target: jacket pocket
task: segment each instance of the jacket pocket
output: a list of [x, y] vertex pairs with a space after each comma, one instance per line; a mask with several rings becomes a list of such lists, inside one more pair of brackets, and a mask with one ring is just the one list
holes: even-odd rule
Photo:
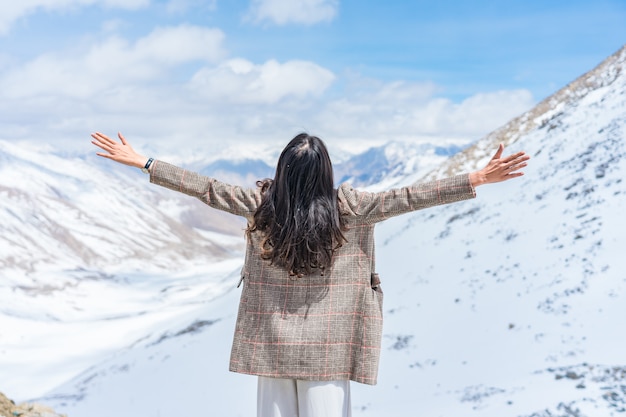
[[383, 292], [381, 286], [381, 281], [378, 273], [372, 273], [371, 276], [371, 288], [377, 292], [378, 292], [382, 294]]

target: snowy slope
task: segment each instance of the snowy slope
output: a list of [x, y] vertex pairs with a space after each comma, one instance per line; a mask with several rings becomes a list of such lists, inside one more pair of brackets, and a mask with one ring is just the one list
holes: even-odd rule
[[[71, 270], [81, 268], [105, 269], [113, 273], [112, 263], [116, 263], [120, 270], [152, 270], [170, 268], [173, 264], [179, 267], [181, 256], [188, 259], [201, 248], [208, 259], [221, 259], [230, 255], [229, 246], [220, 235], [241, 235], [241, 224], [220, 213], [204, 213], [205, 222], [197, 220], [195, 212], [201, 203], [190, 205], [188, 200], [148, 185], [147, 177], [129, 167], [112, 167], [112, 162], [94, 157], [63, 156], [47, 151], [26, 149], [0, 140], [0, 260], [4, 277], [34, 273], [47, 270]], [[214, 239], [210, 238], [210, 232], [215, 233]]]
[[524, 148], [533, 158], [525, 176], [513, 182], [478, 188], [479, 199], [390, 221], [379, 229], [379, 267], [385, 283], [387, 308], [386, 337], [388, 350], [383, 357], [380, 385], [385, 387], [382, 402], [365, 401], [363, 416], [399, 415], [409, 407], [416, 415], [437, 416], [559, 416], [563, 415], [608, 416], [623, 412], [626, 399], [626, 338], [622, 319], [626, 316], [626, 266], [622, 213], [626, 205], [626, 184], [622, 181], [626, 172], [626, 76], [625, 72], [626, 48], [519, 119], [536, 125], [528, 129], [515, 122], [491, 135], [438, 170], [450, 173], [471, 169], [491, 155], [499, 141], [506, 141], [510, 153]]
[[[482, 165], [502, 140], [511, 152], [524, 148], [533, 158], [525, 176], [512, 182], [478, 188], [478, 199], [391, 219], [378, 227], [378, 266], [385, 292], [385, 324], [379, 384], [375, 387], [353, 384], [353, 411], [356, 416], [469, 416], [494, 417], [615, 416], [626, 412], [626, 345], [623, 322], [626, 312], [626, 266], [622, 213], [626, 203], [626, 189], [623, 180], [626, 169], [626, 75], [623, 71], [626, 55], [624, 48], [597, 68], [452, 159], [432, 175], [470, 170]], [[43, 399], [73, 417], [204, 415], [236, 416], [254, 415], [255, 395], [254, 378], [226, 372], [239, 290], [235, 290], [240, 259], [234, 258], [194, 269], [183, 266], [173, 282], [164, 275], [118, 273], [111, 278], [110, 294], [100, 286], [40, 295], [43, 310], [36, 321], [8, 315], [0, 316], [2, 329], [37, 323], [28, 336], [49, 329], [42, 337], [51, 344], [50, 359], [64, 358], [67, 362], [46, 369], [69, 377], [45, 395]], [[3, 383], [19, 376], [20, 367], [8, 368], [7, 352], [24, 362], [45, 351], [32, 336], [29, 340], [12, 339], [0, 334], [0, 369], [9, 369], [10, 378], [0, 374]], [[93, 341], [96, 332], [110, 332], [117, 328], [116, 354], [111, 355], [112, 344], [99, 353]], [[70, 379], [67, 370], [73, 354], [91, 351], [85, 371]], [[25, 382], [21, 380], [18, 395], [3, 387], [11, 397], [26, 396]], [[80, 302], [84, 313], [78, 314], [69, 304]], [[53, 312], [59, 315], [56, 321], [46, 319]], [[23, 306], [12, 307], [23, 314]], [[6, 292], [0, 299], [11, 300]]]
[[[122, 167], [92, 155], [63, 154], [53, 150], [0, 141], [0, 329], [0, 383], [14, 398], [23, 399], [40, 395], [141, 337], [159, 323], [174, 319], [181, 310], [180, 305], [192, 295], [205, 293], [223, 279], [217, 266], [223, 261], [241, 262], [243, 221], [228, 215], [208, 209], [200, 202], [150, 184], [138, 170]], [[272, 154], [267, 150], [257, 150], [254, 159], [234, 149], [228, 160], [222, 156], [209, 162], [191, 161], [202, 173], [253, 186], [255, 179], [269, 176], [270, 167], [261, 156]], [[428, 154], [403, 161], [398, 156], [411, 151], [409, 146], [392, 145], [371, 150], [380, 156], [376, 159], [380, 170], [398, 174], [410, 168], [425, 170], [435, 159]], [[363, 161], [363, 155], [344, 155], [338, 165], [358, 166], [364, 173], [368, 166], [355, 164], [354, 160]], [[362, 174], [361, 183], [368, 184], [375, 180]], [[449, 152], [457, 148], [441, 148], [437, 152]], [[436, 146], [422, 145], [434, 151]]]
[[127, 344], [134, 333], [170, 316], [165, 311], [192, 293], [209, 291], [212, 281], [206, 281], [207, 269], [217, 262], [239, 256], [243, 247], [241, 221], [217, 212], [208, 211], [202, 203], [150, 185], [142, 173], [122, 167], [112, 168], [111, 162], [99, 158], [61, 155], [46, 149], [32, 149], [0, 140], [0, 330], [0, 384], [5, 391], [22, 399], [43, 393]]

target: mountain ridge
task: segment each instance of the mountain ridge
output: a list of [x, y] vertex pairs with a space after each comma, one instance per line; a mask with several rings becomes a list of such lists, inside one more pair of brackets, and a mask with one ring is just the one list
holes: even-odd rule
[[530, 110], [515, 118], [455, 155], [436, 169], [427, 174], [422, 178], [426, 180], [453, 175], [477, 168], [474, 161], [483, 162], [492, 156], [492, 150], [496, 149], [498, 144], [502, 143], [507, 147], [515, 142], [523, 135], [536, 128], [553, 128], [550, 122], [558, 117], [562, 106], [566, 106], [573, 100], [580, 99], [593, 91], [611, 84], [622, 74], [626, 60], [626, 44], [623, 47], [608, 57], [595, 67], [544, 99]]

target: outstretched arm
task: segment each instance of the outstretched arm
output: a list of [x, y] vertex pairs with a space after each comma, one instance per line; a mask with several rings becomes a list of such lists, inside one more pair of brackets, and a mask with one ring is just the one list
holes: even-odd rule
[[106, 153], [98, 152], [97, 155], [127, 165], [139, 168], [143, 168], [147, 162], [148, 158], [137, 153], [131, 146], [121, 133], [117, 133], [121, 142], [118, 142], [101, 133], [97, 132], [91, 135], [93, 139], [91, 143], [106, 151]]
[[531, 158], [523, 152], [519, 152], [502, 158], [504, 146], [501, 142], [495, 154], [485, 167], [481, 170], [470, 173], [470, 182], [475, 187], [480, 185], [501, 182], [524, 175], [519, 170], [527, 166], [527, 161]]
[[[150, 182], [197, 198], [214, 208], [251, 219], [260, 202], [261, 196], [257, 189], [249, 189], [227, 184], [206, 176], [180, 168], [156, 159], [149, 168]], [[137, 153], [131, 146], [121, 133], [118, 132], [119, 142], [101, 133], [92, 133], [92, 143], [106, 152], [98, 152], [97, 155], [133, 167], [142, 168], [146, 165], [148, 158]]]

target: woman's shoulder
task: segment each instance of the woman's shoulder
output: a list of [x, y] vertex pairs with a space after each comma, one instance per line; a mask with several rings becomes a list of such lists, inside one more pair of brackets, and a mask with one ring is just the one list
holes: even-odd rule
[[364, 201], [372, 198], [373, 193], [367, 191], [354, 188], [352, 184], [346, 182], [339, 185], [337, 189], [337, 197], [339, 209], [342, 215], [347, 215], [358, 216], [359, 212], [358, 208]]

